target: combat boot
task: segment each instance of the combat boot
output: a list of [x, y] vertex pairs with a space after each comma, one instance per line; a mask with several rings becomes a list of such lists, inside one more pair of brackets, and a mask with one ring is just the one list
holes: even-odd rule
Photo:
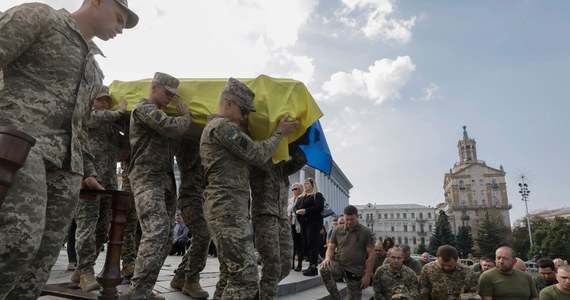
[[197, 299], [206, 299], [209, 297], [209, 293], [203, 289], [201, 287], [199, 283], [200, 282], [195, 282], [189, 283], [191, 282], [186, 282], [182, 290], [183, 294]]
[[83, 270], [80, 274], [80, 285], [81, 289], [83, 292], [87, 292], [96, 290], [100, 289], [100, 286], [98, 282], [97, 282], [93, 271], [89, 271], [83, 272]]
[[165, 300], [165, 298], [161, 296], [154, 293], [152, 293], [145, 299], [150, 300]]
[[185, 284], [185, 277], [182, 272], [178, 271], [180, 272], [175, 273], [175, 275], [171, 281], [170, 284], [171, 287], [178, 290], [182, 290]]
[[71, 282], [79, 284], [80, 282], [80, 273], [79, 269], [76, 269], [72, 274], [71, 278]]

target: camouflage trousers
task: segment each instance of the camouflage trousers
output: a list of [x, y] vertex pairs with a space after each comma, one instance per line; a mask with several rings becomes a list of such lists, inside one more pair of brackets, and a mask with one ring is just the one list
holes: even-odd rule
[[140, 228], [135, 205], [134, 196], [131, 201], [131, 208], [128, 213], [123, 237], [123, 245], [121, 254], [121, 258], [123, 266], [130, 264], [134, 264], [137, 256], [139, 241], [140, 243]]
[[287, 219], [282, 219], [273, 215], [262, 215], [253, 217], [253, 224], [255, 235], [255, 242], [257, 251], [259, 252], [262, 265], [262, 273], [259, 284], [259, 299], [277, 299], [277, 287], [279, 282], [289, 274], [291, 270], [292, 242], [291, 226]]
[[131, 287], [131, 293], [140, 293], [149, 296], [157, 280], [161, 268], [167, 256], [171, 244], [173, 225], [173, 220], [177, 204], [176, 198], [174, 193], [159, 183], [155, 183], [152, 185], [148, 185], [146, 190], [138, 194], [134, 195], [137, 213], [142, 230], [142, 234], [135, 263], [135, 269]]
[[79, 199], [75, 220], [77, 225], [76, 234], [76, 251], [78, 259], [78, 269], [84, 272], [93, 271], [96, 259], [99, 255], [104, 244], [107, 240], [107, 236], [112, 217], [111, 198], [109, 195], [103, 195], [94, 200]]
[[331, 296], [332, 300], [340, 300], [341, 298], [340, 294], [337, 287], [336, 281], [343, 279], [347, 283], [347, 287], [348, 293], [346, 299], [351, 300], [360, 300], [362, 297], [362, 289], [360, 288], [361, 280], [354, 280], [347, 277], [346, 273], [340, 266], [337, 261], [331, 260], [331, 267], [327, 268], [320, 268], [320, 274], [324, 284]]
[[213, 219], [208, 219], [208, 224], [217, 250], [220, 267], [220, 274], [213, 299], [239, 299], [246, 300], [258, 298], [258, 272], [253, 243], [253, 233], [252, 226], [248, 218], [244, 216], [235, 216], [231, 215]]
[[205, 267], [208, 255], [208, 250], [211, 238], [207, 223], [204, 214], [202, 197], [197, 198], [183, 196], [184, 193], [181, 188], [179, 200], [179, 206], [181, 210], [184, 221], [189, 225], [189, 229], [192, 236], [192, 242], [188, 252], [184, 256], [176, 271], [177, 274], [185, 274], [186, 281], [190, 283], [200, 282], [200, 273]]
[[58, 169], [46, 161], [32, 149], [23, 167], [19, 170], [0, 210], [0, 299], [37, 299], [49, 278], [49, 274], [58, 257], [64, 239], [76, 208], [82, 176], [71, 172]]

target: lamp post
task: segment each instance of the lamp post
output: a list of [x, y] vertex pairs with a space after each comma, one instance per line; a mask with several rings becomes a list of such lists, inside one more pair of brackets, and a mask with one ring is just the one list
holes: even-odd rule
[[527, 225], [529, 237], [530, 245], [530, 249], [532, 249], [533, 242], [532, 241], [532, 236], [531, 231], [529, 214], [528, 209], [528, 197], [530, 193], [530, 190], [528, 190], [528, 185], [524, 181], [524, 177], [522, 177], [522, 183], [519, 183], [520, 190], [519, 193], [520, 193], [522, 197], [522, 201], [524, 201], [525, 202], [526, 212]]

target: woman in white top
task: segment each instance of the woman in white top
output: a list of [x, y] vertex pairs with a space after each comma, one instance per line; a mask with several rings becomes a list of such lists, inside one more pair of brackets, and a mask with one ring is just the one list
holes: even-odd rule
[[[293, 209], [296, 204], [299, 197], [304, 191], [303, 185], [299, 183], [293, 183], [291, 189], [294, 196], [289, 199], [287, 211], [288, 218], [292, 227], [293, 249], [292, 268], [295, 271], [301, 271], [303, 258], [304, 256], [302, 251], [303, 247], [301, 236], [301, 227], [293, 210]], [[295, 267], [295, 256], [297, 256], [297, 267]]]

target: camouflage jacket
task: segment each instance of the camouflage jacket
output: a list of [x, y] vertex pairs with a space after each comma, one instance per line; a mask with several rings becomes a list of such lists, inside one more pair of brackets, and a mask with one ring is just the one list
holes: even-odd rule
[[471, 268], [457, 262], [456, 268], [450, 272], [446, 272], [441, 269], [438, 261], [427, 263], [422, 269], [420, 279], [420, 299], [460, 299], [460, 295], [464, 293], [478, 293], [477, 281], [477, 277]]
[[129, 167], [129, 178], [133, 194], [137, 194], [151, 187], [159, 185], [163, 186], [168, 189], [174, 191], [173, 181], [174, 177], [173, 171], [175, 150], [174, 145], [175, 141], [171, 139], [182, 136], [187, 130], [191, 123], [191, 117], [190, 113], [176, 117], [169, 116], [155, 105], [146, 99], [142, 99], [131, 113], [129, 136], [131, 151]]
[[94, 156], [94, 165], [97, 172], [97, 180], [107, 189], [117, 189], [117, 157], [119, 149], [126, 143], [128, 143], [128, 138], [120, 133], [118, 128], [111, 123], [121, 118], [122, 114], [118, 111], [100, 110], [92, 110], [89, 118], [86, 122], [88, 130], [88, 137], [90, 148]]
[[263, 167], [252, 167], [250, 179], [252, 200], [251, 209], [251, 213], [253, 217], [260, 215], [273, 215], [286, 220], [287, 218], [288, 195], [290, 183], [288, 177], [302, 168], [307, 162], [304, 152], [297, 145], [297, 150], [289, 160], [273, 164], [271, 158]]
[[374, 299], [376, 300], [383, 299], [381, 300], [390, 299], [395, 294], [399, 294], [406, 299], [411, 300], [419, 299], [419, 293], [416, 273], [411, 269], [403, 265], [400, 270], [396, 271], [391, 268], [389, 264], [378, 267], [375, 272], [373, 281]]
[[69, 170], [78, 174], [93, 174], [93, 170], [85, 169], [83, 156], [86, 152], [83, 148], [81, 139], [87, 135], [81, 133], [84, 119], [89, 113], [89, 102], [96, 97], [102, 86], [103, 74], [94, 57], [102, 52], [92, 41], [86, 41], [81, 34], [77, 25], [70, 13], [63, 9], [58, 11], [44, 4], [29, 3], [13, 7], [0, 15], [0, 67], [4, 73], [4, 88], [0, 90], [0, 125], [12, 126], [33, 136], [37, 141], [32, 150], [38, 153], [57, 168]]
[[205, 214], [208, 219], [213, 219], [229, 215], [248, 216], [250, 193], [249, 171], [250, 165], [261, 166], [271, 158], [283, 136], [282, 132], [276, 132], [266, 140], [255, 142], [240, 129], [239, 125], [228, 118], [217, 115], [208, 116], [208, 121], [202, 133], [200, 144], [200, 156], [204, 167], [205, 177], [207, 182], [204, 194], [205, 201], [204, 206]]

